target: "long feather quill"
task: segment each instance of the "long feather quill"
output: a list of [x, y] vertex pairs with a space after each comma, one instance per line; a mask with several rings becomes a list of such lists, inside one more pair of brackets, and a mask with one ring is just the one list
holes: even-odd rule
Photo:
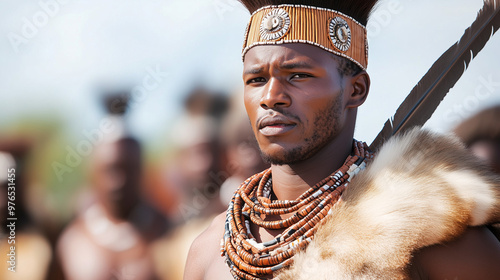
[[470, 63], [483, 48], [488, 41], [500, 27], [500, 0], [485, 0], [483, 8], [479, 12], [477, 17], [470, 27], [466, 29], [464, 35], [439, 58], [412, 90], [396, 111], [394, 116], [387, 120], [382, 130], [377, 136], [370, 146], [371, 150], [377, 150], [390, 137], [401, 133], [415, 126], [423, 125], [428, 120], [439, 104], [450, 90], [456, 83], [468, 67]]

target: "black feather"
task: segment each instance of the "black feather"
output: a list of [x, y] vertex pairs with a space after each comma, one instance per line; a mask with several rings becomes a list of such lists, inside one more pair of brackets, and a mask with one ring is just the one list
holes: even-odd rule
[[466, 29], [464, 35], [439, 58], [412, 90], [397, 110], [394, 116], [387, 121], [382, 130], [377, 136], [369, 148], [376, 150], [390, 137], [401, 133], [413, 127], [422, 125], [426, 122], [449, 91], [456, 83], [468, 67], [473, 58], [478, 54], [493, 35], [500, 28], [500, 0], [486, 0], [483, 7], [479, 12], [477, 17], [470, 27]]

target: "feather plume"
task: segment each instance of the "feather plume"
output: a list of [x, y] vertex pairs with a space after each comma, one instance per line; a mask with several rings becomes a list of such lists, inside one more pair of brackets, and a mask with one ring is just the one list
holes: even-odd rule
[[500, 28], [500, 0], [485, 0], [483, 8], [479, 12], [477, 17], [470, 27], [466, 29], [464, 35], [439, 58], [417, 84], [399, 107], [393, 117], [387, 120], [382, 130], [377, 136], [369, 148], [376, 150], [388, 139], [392, 136], [399, 134], [415, 126], [421, 126], [426, 122], [449, 91], [456, 83], [468, 67], [473, 58], [479, 53], [491, 37]]

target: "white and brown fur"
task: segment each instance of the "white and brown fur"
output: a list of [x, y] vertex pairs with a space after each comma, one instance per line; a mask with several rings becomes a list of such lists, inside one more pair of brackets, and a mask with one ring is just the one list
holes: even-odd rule
[[305, 251], [295, 256], [294, 265], [276, 276], [280, 279], [408, 279], [407, 267], [415, 250], [431, 245], [449, 241], [462, 234], [467, 226], [474, 226], [500, 222], [500, 177], [490, 172], [473, 157], [455, 137], [438, 135], [425, 131], [414, 129], [402, 137], [397, 137], [387, 142], [367, 169], [354, 178], [335, 207], [332, 215], [316, 234], [314, 240]]

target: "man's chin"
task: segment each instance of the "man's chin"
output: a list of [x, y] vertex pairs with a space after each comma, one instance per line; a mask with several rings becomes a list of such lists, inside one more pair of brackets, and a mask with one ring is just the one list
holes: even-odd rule
[[291, 164], [291, 163], [282, 159], [269, 157], [263, 156], [262, 156], [265, 162], [272, 165], [278, 166]]
[[300, 162], [307, 159], [308, 157], [304, 155], [302, 149], [298, 148], [296, 148], [289, 151], [287, 151], [279, 153], [272, 153], [274, 154], [261, 152], [261, 155], [264, 161], [272, 165], [288, 165]]

